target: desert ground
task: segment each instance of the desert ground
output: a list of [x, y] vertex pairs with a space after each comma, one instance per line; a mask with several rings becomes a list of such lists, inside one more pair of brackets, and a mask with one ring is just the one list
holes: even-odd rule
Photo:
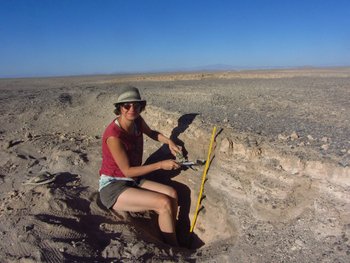
[[[350, 262], [350, 68], [324, 68], [320, 69], [299, 69], [215, 72], [177, 73], [13, 79], [0, 79], [0, 148], [0, 262]], [[201, 184], [204, 166], [151, 174], [148, 178], [172, 185], [179, 193], [178, 237], [181, 247], [170, 247], [162, 242], [154, 213], [113, 213], [101, 206], [98, 195], [98, 173], [101, 162], [101, 138], [104, 128], [114, 119], [113, 108], [119, 89], [127, 85], [137, 86], [148, 104], [142, 115], [151, 127], [162, 132], [181, 145], [188, 160], [206, 159], [212, 130], [216, 125], [217, 131], [200, 210], [193, 234], [189, 233]], [[144, 163], [170, 157], [166, 146], [145, 137]], [[53, 175], [55, 180], [46, 184], [28, 184], [44, 171]]]

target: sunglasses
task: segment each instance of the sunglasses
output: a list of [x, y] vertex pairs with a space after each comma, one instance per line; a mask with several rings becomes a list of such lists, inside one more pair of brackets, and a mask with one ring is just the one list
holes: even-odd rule
[[136, 110], [140, 110], [142, 106], [142, 104], [138, 102], [129, 102], [131, 103], [126, 103], [122, 104], [122, 107], [127, 110], [130, 110], [131, 106], [132, 107]]

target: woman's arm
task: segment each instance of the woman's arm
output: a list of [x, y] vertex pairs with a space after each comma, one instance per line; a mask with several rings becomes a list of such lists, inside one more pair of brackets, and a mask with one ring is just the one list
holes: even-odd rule
[[180, 146], [176, 145], [171, 139], [165, 136], [161, 133], [157, 131], [151, 129], [143, 119], [142, 120], [142, 127], [143, 131], [147, 136], [156, 141], [158, 141], [169, 145], [169, 148], [171, 152], [175, 157], [176, 155], [177, 154], [182, 154], [182, 150]]
[[141, 176], [160, 169], [167, 170], [174, 170], [180, 168], [180, 165], [173, 160], [166, 160], [147, 165], [138, 166], [134, 167], [130, 166], [128, 158], [126, 151], [122, 142], [119, 138], [113, 137], [109, 137], [107, 140], [107, 144], [110, 151], [115, 161], [120, 169], [126, 177], [134, 177]]

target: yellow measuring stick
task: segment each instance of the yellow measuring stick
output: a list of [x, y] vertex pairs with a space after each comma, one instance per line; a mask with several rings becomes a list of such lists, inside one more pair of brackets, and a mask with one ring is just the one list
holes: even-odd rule
[[194, 229], [197, 219], [199, 209], [203, 192], [206, 175], [209, 167], [210, 159], [212, 148], [216, 132], [216, 126], [214, 126], [212, 133], [211, 139], [209, 147], [208, 154], [204, 171], [203, 172], [202, 181], [200, 190], [197, 202], [197, 204], [194, 216], [190, 230], [190, 233], [192, 233]]

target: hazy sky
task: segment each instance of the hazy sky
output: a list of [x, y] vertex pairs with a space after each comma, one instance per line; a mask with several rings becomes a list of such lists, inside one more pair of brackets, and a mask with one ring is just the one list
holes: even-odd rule
[[192, 68], [217, 64], [229, 65], [240, 68], [315, 66], [350, 66], [350, 0], [292, 0], [288, 1], [278, 0], [197, 1], [155, 0], [134, 1], [130, 0], [101, 1], [75, 0], [0, 0], [0, 77], [19, 76], [40, 76], [148, 71], [160, 71]]

